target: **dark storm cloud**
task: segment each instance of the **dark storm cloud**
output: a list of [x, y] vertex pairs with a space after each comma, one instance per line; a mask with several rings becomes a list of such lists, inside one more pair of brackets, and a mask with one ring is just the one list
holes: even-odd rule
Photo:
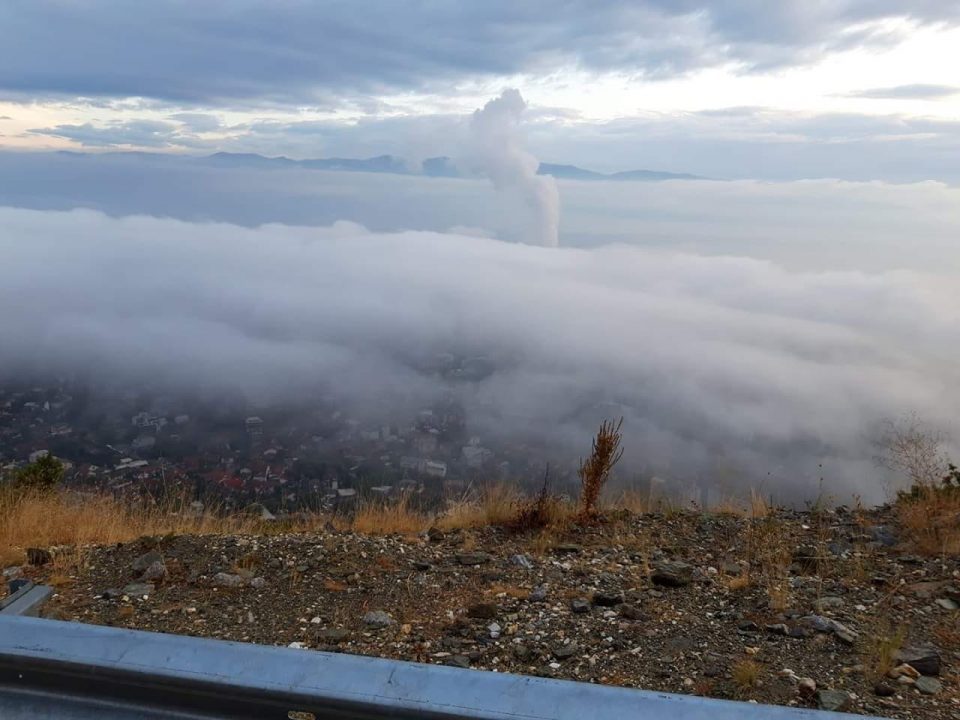
[[16, 0], [0, 5], [0, 89], [10, 95], [146, 97], [182, 103], [209, 104], [224, 101], [312, 103], [329, 101], [330, 95], [373, 94], [391, 89], [448, 89], [451, 82], [469, 78], [528, 72], [549, 72], [567, 64], [594, 70], [614, 70], [653, 76], [670, 76], [698, 68], [733, 62], [748, 70], [809, 62], [833, 50], [898, 42], [899, 35], [879, 31], [871, 22], [895, 16], [921, 24], [958, 22], [960, 6], [937, 0], [911, 2], [859, 0], [831, 3], [755, 0], [650, 0], [635, 2], [603, 0], [543, 0], [519, 3], [508, 0], [463, 3], [409, 2], [358, 0], [318, 3], [257, 0], [189, 2], [185, 0]]

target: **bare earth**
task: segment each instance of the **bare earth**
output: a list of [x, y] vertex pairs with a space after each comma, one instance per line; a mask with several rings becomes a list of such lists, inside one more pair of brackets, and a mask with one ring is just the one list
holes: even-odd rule
[[[53, 576], [55, 564], [23, 567], [24, 574], [59, 586], [46, 614], [63, 619], [149, 630], [384, 657], [797, 706], [831, 707], [895, 718], [960, 719], [960, 563], [957, 558], [919, 558], [899, 543], [896, 525], [881, 512], [858, 514], [842, 511], [811, 514], [782, 512], [763, 520], [689, 512], [617, 516], [597, 525], [544, 534], [513, 534], [494, 528], [410, 537], [375, 537], [335, 531], [251, 537], [163, 537], [92, 549], [82, 568]], [[146, 573], [155, 587], [132, 587]]]

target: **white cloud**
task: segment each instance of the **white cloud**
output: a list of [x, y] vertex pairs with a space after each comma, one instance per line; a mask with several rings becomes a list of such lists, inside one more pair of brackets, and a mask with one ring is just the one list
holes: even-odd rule
[[437, 390], [435, 381], [416, 370], [416, 358], [448, 350], [490, 356], [498, 371], [475, 386], [459, 386], [472, 426], [488, 437], [496, 433], [552, 441], [558, 454], [581, 452], [601, 402], [618, 403], [627, 417], [629, 464], [683, 478], [714, 478], [720, 467], [746, 483], [762, 481], [779, 493], [810, 494], [820, 473], [837, 493], [856, 491], [873, 501], [883, 493], [864, 436], [872, 421], [913, 409], [935, 424], [949, 423], [958, 407], [960, 293], [949, 277], [903, 272], [791, 272], [769, 262], [619, 246], [590, 249], [541, 248], [477, 237], [421, 232], [373, 233], [351, 223], [316, 229], [275, 225], [252, 228], [137, 217], [114, 219], [91, 211], [53, 212], [0, 209], [0, 248], [7, 270], [0, 291], [1, 366], [80, 368], [152, 380], [166, 377], [185, 387], [239, 387], [280, 397], [327, 385], [362, 407], [414, 405]]

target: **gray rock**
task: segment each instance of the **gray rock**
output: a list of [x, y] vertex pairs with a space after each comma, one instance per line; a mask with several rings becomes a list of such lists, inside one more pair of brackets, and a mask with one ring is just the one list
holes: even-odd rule
[[842, 712], [846, 710], [851, 706], [852, 698], [848, 692], [836, 690], [819, 690], [816, 695], [819, 709], [836, 712]]
[[261, 589], [265, 588], [268, 584], [266, 579], [261, 576], [258, 576], [251, 579], [249, 583], [250, 586], [255, 589]]
[[432, 527], [428, 529], [426, 534], [428, 539], [432, 542], [442, 542], [445, 538], [445, 533], [437, 527]]
[[915, 686], [921, 693], [929, 695], [936, 695], [940, 693], [942, 689], [942, 683], [935, 678], [927, 676], [921, 676], [915, 680]]
[[873, 526], [869, 528], [870, 537], [873, 541], [887, 547], [891, 547], [897, 544], [898, 540], [894, 531], [890, 528], [886, 526]]
[[331, 644], [338, 644], [345, 640], [350, 635], [349, 630], [342, 628], [325, 628], [318, 633], [318, 639]]
[[571, 641], [571, 642], [554, 647], [553, 652], [554, 656], [558, 659], [566, 659], [571, 657], [579, 651], [579, 647], [575, 641]]
[[117, 599], [123, 596], [124, 594], [123, 590], [119, 588], [110, 588], [102, 593], [102, 597], [106, 599]]
[[832, 633], [843, 642], [847, 644], [852, 644], [858, 638], [858, 633], [836, 620], [819, 615], [808, 615], [800, 618], [799, 621], [802, 625], [820, 633]]
[[132, 562], [131, 568], [134, 572], [139, 573], [146, 571], [149, 567], [158, 562], [162, 564], [164, 559], [161, 553], [155, 551], [151, 551], [141, 555]]
[[231, 588], [236, 588], [242, 586], [244, 582], [243, 578], [241, 576], [224, 572], [216, 573], [211, 580], [211, 584], [216, 587]]
[[460, 553], [456, 555], [456, 559], [459, 564], [466, 566], [476, 566], [488, 563], [493, 559], [492, 556], [486, 553], [478, 552], [470, 552], [466, 553]]
[[590, 604], [585, 598], [576, 598], [571, 603], [570, 608], [573, 613], [580, 614], [589, 612], [590, 608]]
[[553, 552], [557, 554], [578, 554], [582, 552], [582, 546], [575, 543], [561, 543], [553, 546]]
[[624, 601], [624, 595], [619, 592], [613, 592], [599, 591], [593, 595], [593, 604], [602, 607], [614, 607], [623, 603]]
[[412, 566], [419, 572], [427, 572], [433, 569], [434, 566], [431, 563], [423, 561], [413, 561]]
[[535, 587], [531, 592], [529, 596], [529, 600], [533, 602], [542, 602], [546, 600], [547, 596], [547, 590], [546, 586], [541, 584]]
[[894, 660], [898, 663], [905, 663], [910, 665], [923, 675], [936, 676], [940, 674], [941, 664], [941, 657], [939, 649], [929, 643], [920, 645], [908, 646], [897, 651], [894, 656]]
[[502, 628], [498, 623], [494, 622], [488, 626], [489, 635], [491, 639], [497, 639], [501, 636]]
[[7, 581], [16, 579], [22, 576], [23, 572], [21, 566], [11, 566], [4, 569], [2, 573], [4, 581]]
[[156, 587], [151, 583], [144, 583], [138, 582], [136, 583], [131, 583], [125, 586], [122, 591], [124, 595], [139, 597], [152, 594]]
[[33, 547], [25, 549], [29, 565], [39, 566], [49, 564], [52, 560], [52, 555], [47, 549]]
[[786, 624], [780, 623], [775, 624], [768, 624], [763, 627], [768, 632], [774, 634], [786, 636], [789, 633], [790, 629]]
[[363, 617], [362, 621], [365, 626], [370, 629], [383, 629], [395, 624], [396, 622], [389, 614], [381, 610], [377, 610], [366, 613]]
[[663, 561], [655, 564], [651, 577], [651, 581], [657, 585], [669, 587], [682, 587], [688, 585], [692, 582], [693, 574], [693, 567], [689, 564], [677, 561]]
[[514, 646], [513, 651], [514, 656], [519, 660], [524, 661], [528, 660], [531, 656], [532, 652], [529, 647], [521, 644]]
[[814, 605], [817, 611], [820, 612], [827, 610], [840, 608], [844, 605], [844, 601], [842, 598], [834, 596], [825, 596], [815, 601]]
[[632, 604], [623, 604], [617, 609], [621, 617], [627, 620], [634, 620], [634, 621], [646, 619], [644, 614], [640, 608]]
[[144, 570], [140, 580], [142, 582], [154, 582], [161, 581], [167, 577], [167, 570], [165, 565], [161, 559], [152, 563]]
[[471, 664], [469, 657], [464, 655], [452, 655], [446, 659], [446, 664], [453, 667], [464, 668], [469, 668]]
[[940, 598], [935, 601], [937, 605], [946, 610], [953, 611], [960, 609], [960, 604], [953, 600], [949, 598]]
[[532, 562], [526, 554], [514, 554], [510, 560], [511, 564], [526, 570], [530, 570], [534, 567]]

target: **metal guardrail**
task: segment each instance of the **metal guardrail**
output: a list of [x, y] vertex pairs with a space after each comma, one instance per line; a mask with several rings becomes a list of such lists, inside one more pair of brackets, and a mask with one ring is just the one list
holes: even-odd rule
[[27, 616], [36, 616], [41, 606], [52, 593], [52, 588], [48, 586], [37, 585], [29, 581], [15, 581], [10, 583], [11, 588], [16, 587], [12, 594], [0, 600], [0, 614]]
[[0, 614], [0, 719], [11, 720], [54, 718], [58, 720], [205, 719], [380, 720], [628, 720], [840, 720], [851, 715], [734, 702], [565, 681], [313, 651], [254, 645]]

